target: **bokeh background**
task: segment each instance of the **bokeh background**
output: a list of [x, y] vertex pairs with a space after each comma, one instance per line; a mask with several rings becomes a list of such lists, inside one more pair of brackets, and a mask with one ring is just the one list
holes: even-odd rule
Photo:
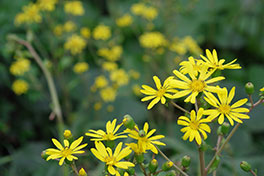
[[[63, 175], [63, 171], [56, 162], [45, 162], [40, 156], [41, 151], [52, 146], [51, 137], [58, 137], [56, 121], [51, 119], [51, 101], [45, 77], [26, 49], [9, 41], [7, 37], [11, 34], [31, 41], [47, 67], [53, 75], [62, 108], [65, 127], [71, 130], [76, 137], [82, 135], [89, 129], [105, 128], [106, 121], [116, 118], [120, 121], [125, 114], [130, 114], [140, 126], [147, 120], [152, 128], [156, 128], [158, 133], [167, 136], [163, 141], [168, 145], [161, 149], [177, 162], [183, 155], [190, 154], [192, 161], [190, 175], [197, 175], [198, 165], [196, 148], [195, 144], [181, 139], [180, 127], [176, 125], [176, 119], [182, 114], [170, 105], [168, 107], [157, 105], [151, 110], [146, 109], [147, 104], [140, 102], [142, 96], [139, 91], [140, 85], [145, 84], [155, 86], [151, 76], [156, 75], [163, 79], [172, 74], [172, 70], [179, 67], [178, 64], [190, 56], [197, 58], [207, 49], [216, 49], [219, 57], [230, 61], [236, 58], [238, 63], [242, 66], [242, 70], [228, 70], [223, 72], [227, 80], [221, 82], [221, 86], [237, 87], [235, 99], [247, 97], [244, 91], [244, 84], [249, 81], [253, 82], [257, 91], [264, 85], [264, 3], [260, 0], [154, 0], [87, 0], [82, 2], [85, 11], [83, 15], [77, 16], [65, 13], [63, 9], [64, 1], [60, 0], [53, 11], [40, 12], [42, 19], [41, 23], [23, 24], [19, 25], [15, 24], [16, 15], [22, 11], [23, 6], [36, 1], [22, 0], [0, 0], [0, 7], [0, 142], [0, 175], [15, 176], [13, 175], [26, 176]], [[258, 168], [259, 175], [264, 175], [263, 165], [264, 151], [264, 106], [258, 106], [251, 114], [251, 119], [245, 122], [231, 140], [222, 156], [221, 167], [218, 171], [218, 175], [248, 175], [240, 170], [239, 165], [240, 161], [245, 160], [251, 163], [253, 168]], [[77, 54], [72, 53], [63, 46], [69, 37], [75, 34], [81, 36], [80, 31], [84, 26], [90, 33], [85, 37], [86, 47]], [[100, 175], [103, 167], [91, 154], [88, 150], [86, 155], [80, 158], [79, 163], [88, 170], [89, 175]], [[10, 73], [10, 66], [20, 57], [30, 59], [30, 69], [23, 75], [16, 76]], [[105, 40], [94, 39], [93, 32], [98, 25], [108, 26], [111, 31], [111, 36]], [[162, 39], [153, 38], [154, 42], [162, 43], [157, 46], [146, 47], [141, 41], [142, 35], [151, 32], [157, 32]], [[28, 85], [28, 90], [18, 96], [14, 91], [13, 84], [16, 79], [24, 79]], [[141, 2], [150, 12], [144, 15], [136, 15], [131, 9], [132, 5]], [[116, 20], [125, 15], [132, 17], [131, 24], [125, 20], [129, 24], [122, 26]], [[83, 72], [73, 69], [80, 62], [89, 63], [89, 69]], [[213, 145], [216, 140], [216, 133], [214, 129], [207, 142]], [[104, 66], [105, 62], [114, 64], [114, 71], [108, 70]], [[213, 154], [210, 148], [206, 156], [207, 162]], [[103, 48], [108, 48], [108, 53], [104, 54], [98, 52]], [[111, 76], [115, 70], [117, 76]], [[252, 97], [257, 100], [257, 93]]]

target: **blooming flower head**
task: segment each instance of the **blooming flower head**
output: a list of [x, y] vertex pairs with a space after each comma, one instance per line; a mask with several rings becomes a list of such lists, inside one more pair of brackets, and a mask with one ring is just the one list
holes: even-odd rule
[[100, 95], [104, 102], [113, 102], [115, 100], [117, 93], [115, 88], [111, 87], [106, 87], [100, 90]]
[[106, 140], [111, 141], [115, 140], [119, 138], [125, 138], [128, 136], [124, 135], [121, 135], [121, 133], [117, 133], [117, 132], [122, 125], [122, 123], [118, 125], [116, 125], [117, 118], [116, 120], [115, 118], [112, 122], [110, 121], [107, 122], [106, 127], [106, 132], [105, 132], [102, 130], [87, 130], [90, 132], [85, 133], [86, 136], [95, 137], [90, 140], [93, 141], [101, 141]]
[[111, 31], [109, 26], [103, 25], [98, 25], [93, 31], [93, 38], [96, 40], [106, 40], [110, 38], [111, 36]]
[[82, 149], [88, 145], [86, 144], [84, 144], [80, 145], [83, 139], [83, 137], [81, 137], [71, 143], [71, 146], [69, 142], [69, 141], [65, 139], [64, 142], [64, 148], [59, 141], [53, 138], [52, 141], [54, 144], [58, 149], [56, 149], [50, 148], [46, 150], [46, 154], [50, 156], [47, 159], [47, 161], [51, 159], [59, 159], [60, 157], [59, 165], [62, 165], [65, 159], [69, 160], [70, 161], [79, 159], [77, 157], [72, 154], [81, 154], [85, 152], [80, 149]]
[[179, 69], [181, 73], [186, 74], [192, 72], [194, 73], [194, 76], [197, 76], [199, 72], [201, 72], [203, 66], [203, 62], [202, 60], [198, 60], [194, 59], [192, 56], [188, 58], [188, 61], [183, 61], [178, 65], [181, 65], [180, 69]]
[[129, 81], [129, 77], [127, 73], [122, 69], [116, 69], [118, 70], [113, 70], [110, 74], [110, 79], [114, 82], [119, 86], [127, 85]]
[[28, 91], [28, 87], [29, 87], [27, 82], [23, 80], [15, 80], [12, 85], [12, 90], [16, 93], [14, 94], [20, 95], [26, 93]]
[[177, 122], [179, 126], [180, 125], [186, 126], [185, 127], [181, 129], [181, 132], [185, 133], [183, 137], [184, 140], [187, 140], [189, 137], [189, 141], [191, 142], [195, 139], [198, 144], [200, 145], [202, 140], [201, 139], [201, 135], [199, 134], [202, 134], [204, 139], [208, 138], [206, 132], [210, 133], [211, 131], [210, 127], [206, 124], [212, 120], [208, 119], [209, 118], [203, 119], [202, 117], [204, 110], [205, 109], [201, 108], [198, 110], [197, 116], [194, 110], [191, 111], [190, 118], [189, 118], [185, 116], [180, 116]]
[[63, 30], [66, 32], [71, 32], [75, 30], [76, 28], [76, 24], [72, 21], [67, 21], [63, 26]]
[[264, 92], [264, 87], [260, 89], [260, 92]]
[[130, 144], [125, 144], [132, 149], [137, 155], [139, 155], [143, 153], [146, 153], [146, 148], [143, 148], [143, 146], [138, 144], [139, 143], [128, 143]]
[[82, 16], [84, 13], [85, 12], [81, 1], [69, 1], [65, 3], [64, 7], [64, 11], [67, 13], [77, 16]]
[[164, 97], [171, 98], [172, 98], [172, 95], [168, 93], [174, 93], [177, 91], [170, 86], [170, 82], [173, 78], [172, 76], [167, 78], [164, 82], [164, 84], [162, 85], [159, 78], [157, 76], [153, 76], [153, 79], [156, 85], [157, 90], [154, 89], [146, 85], [142, 85], [142, 88], [141, 93], [146, 94], [144, 95], [148, 95], [140, 100], [143, 101], [147, 101], [153, 99], [148, 106], [147, 109], [151, 109], [155, 104], [157, 104], [160, 100], [162, 104], [165, 104], [166, 100], [166, 98]]
[[112, 46], [114, 47], [107, 49], [109, 48], [102, 48], [98, 50], [98, 55], [105, 58], [110, 61], [117, 61], [121, 56], [123, 52], [123, 51], [122, 47], [117, 45], [118, 46]]
[[55, 8], [55, 6], [58, 1], [59, 0], [38, 0], [37, 3], [37, 4], [41, 10], [46, 11], [53, 11]]
[[167, 42], [164, 36], [164, 35], [159, 32], [150, 32], [146, 33], [140, 36], [139, 39], [140, 45], [145, 48], [155, 48], [159, 47], [164, 46], [168, 43]]
[[15, 24], [18, 25], [25, 23], [29, 24], [36, 23], [40, 23], [42, 20], [42, 18], [40, 14], [40, 10], [38, 6], [38, 5], [31, 3], [23, 7], [23, 12], [18, 14], [15, 18]]
[[212, 53], [211, 54], [210, 50], [206, 49], [206, 56], [208, 57], [206, 57], [202, 55], [200, 55], [201, 57], [205, 62], [209, 68], [217, 69], [221, 70], [228, 69], [241, 69], [240, 65], [238, 64], [232, 64], [238, 59], [235, 59], [229, 63], [224, 65], [225, 59], [222, 59], [218, 60], [218, 58], [216, 50], [214, 49]]
[[217, 91], [218, 99], [212, 94], [210, 93], [205, 93], [206, 97], [203, 98], [208, 102], [208, 103], [214, 107], [215, 107], [215, 109], [204, 110], [204, 114], [209, 115], [208, 117], [211, 121], [212, 120], [218, 117], [218, 123], [221, 124], [224, 122], [224, 118], [225, 116], [233, 127], [235, 121], [239, 123], [243, 123], [241, 119], [249, 119], [250, 117], [243, 113], [248, 113], [250, 109], [239, 107], [243, 105], [247, 102], [247, 98], [242, 99], [231, 105], [230, 105], [233, 98], [234, 98], [235, 92], [235, 87], [233, 87], [229, 93], [228, 95], [228, 92], [226, 88], [223, 88], [222, 91], [218, 92]]
[[29, 71], [30, 67], [30, 62], [29, 60], [24, 58], [21, 58], [16, 61], [11, 64], [10, 69], [11, 74], [18, 76], [20, 76], [24, 74], [25, 72]]
[[143, 4], [145, 3], [135, 3], [137, 4], [133, 4], [131, 7], [131, 12], [136, 15], [142, 15], [144, 11], [144, 9], [147, 7]]
[[144, 18], [150, 21], [155, 19], [157, 17], [158, 13], [157, 9], [153, 7], [146, 7], [142, 12], [141, 14], [143, 18]]
[[74, 72], [80, 74], [88, 70], [89, 68], [89, 67], [88, 63], [84, 62], [79, 62], [75, 64], [73, 70]]
[[89, 39], [91, 34], [91, 32], [89, 28], [85, 27], [84, 27], [80, 29], [80, 32], [83, 37], [87, 39]]
[[96, 88], [103, 88], [107, 86], [108, 85], [108, 81], [105, 76], [101, 75], [99, 76], [97, 76], [95, 80], [95, 83], [94, 84]]
[[106, 164], [108, 172], [112, 175], [120, 176], [120, 174], [117, 170], [117, 168], [126, 169], [130, 168], [128, 167], [132, 167], [136, 166], [132, 163], [128, 161], [120, 161], [124, 158], [129, 155], [132, 151], [129, 147], [122, 149], [122, 145], [123, 143], [121, 142], [118, 144], [114, 152], [115, 153], [113, 153], [111, 148], [107, 147], [107, 149], [102, 142], [95, 141], [95, 148], [92, 148], [91, 151], [96, 158], [97, 158]]
[[162, 135], [151, 136], [155, 133], [156, 129], [153, 129], [149, 131], [148, 132], [149, 128], [149, 124], [146, 122], [144, 125], [143, 130], [139, 131], [137, 126], [136, 129], [137, 130], [130, 130], [128, 129], [124, 131], [127, 132], [128, 132], [129, 137], [130, 137], [137, 140], [138, 147], [140, 151], [145, 152], [146, 150], [150, 150], [154, 153], [157, 154], [158, 152], [157, 147], [156, 149], [155, 144], [158, 145], [163, 145], [163, 146], [167, 145], [157, 140], [166, 137]]
[[63, 27], [65, 26], [60, 25], [56, 25], [54, 29], [53, 28], [53, 33], [57, 36], [61, 36], [63, 32]]
[[66, 50], [70, 50], [71, 54], [75, 55], [81, 53], [84, 48], [85, 48], [86, 44], [85, 40], [81, 37], [78, 35], [75, 34], [73, 35], [67, 39], [66, 44], [65, 42], [64, 47]]
[[116, 20], [116, 22], [117, 26], [122, 27], [126, 27], [131, 25], [133, 21], [132, 15], [131, 17], [129, 14], [126, 14]]
[[199, 75], [195, 76], [195, 72], [194, 70], [190, 70], [189, 74], [191, 79], [190, 79], [175, 69], [173, 72], [180, 80], [173, 80], [170, 85], [176, 88], [182, 89], [184, 89], [180, 91], [173, 95], [173, 98], [178, 98], [183, 97], [187, 95], [190, 95], [183, 101], [188, 102], [192, 102], [190, 103], [194, 104], [196, 100], [196, 96], [201, 92], [217, 92], [221, 89], [215, 86], [210, 86], [209, 84], [225, 79], [225, 78], [221, 76], [210, 79], [207, 79], [212, 75], [213, 71], [207, 72], [207, 67], [203, 67]]
[[102, 68], [107, 71], [113, 71], [113, 70], [117, 69], [118, 65], [114, 62], [103, 62], [102, 64]]

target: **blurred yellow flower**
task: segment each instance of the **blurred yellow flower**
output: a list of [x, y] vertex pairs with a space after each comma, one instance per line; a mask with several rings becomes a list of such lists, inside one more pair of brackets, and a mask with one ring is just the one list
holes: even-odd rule
[[117, 69], [119, 70], [113, 70], [110, 74], [110, 79], [114, 82], [119, 86], [127, 85], [129, 81], [129, 78], [126, 72], [122, 69]]
[[54, 29], [53, 28], [53, 33], [57, 36], [61, 36], [63, 33], [63, 26], [61, 25], [56, 25]]
[[96, 88], [103, 88], [107, 86], [108, 85], [108, 81], [105, 76], [101, 75], [99, 77], [98, 75], [95, 79], [95, 83], [94, 84]]
[[16, 76], [20, 76], [24, 74], [25, 72], [29, 71], [30, 67], [30, 60], [23, 58], [18, 59], [17, 61], [13, 62], [11, 66], [10, 67], [10, 73]]
[[27, 82], [23, 80], [15, 80], [12, 85], [12, 90], [16, 93], [14, 94], [20, 95], [26, 93], [28, 91], [28, 87], [29, 87]]
[[40, 23], [42, 20], [42, 18], [39, 11], [40, 10], [38, 6], [35, 4], [32, 3], [28, 4], [29, 5], [23, 7], [23, 13], [19, 13], [15, 18], [15, 24], [18, 25], [25, 23], [31, 24], [32, 23]]
[[78, 173], [79, 175], [77, 176], [87, 176], [87, 175], [86, 171], [82, 168], [81, 168]]
[[94, 108], [96, 112], [97, 111], [101, 109], [102, 107], [102, 103], [101, 102], [97, 102], [94, 104]]
[[102, 67], [103, 69], [107, 71], [111, 71], [117, 69], [118, 65], [114, 62], [103, 62]]
[[264, 87], [259, 90], [262, 92], [264, 91]]
[[117, 19], [116, 18], [116, 22], [117, 26], [122, 27], [126, 27], [131, 25], [133, 21], [133, 19], [131, 15], [127, 14], [126, 14], [121, 17]]
[[147, 48], [155, 48], [159, 47], [164, 46], [168, 43], [167, 42], [164, 36], [164, 35], [159, 32], [147, 32], [149, 33], [145, 33], [139, 37], [139, 41], [141, 46]]
[[115, 89], [111, 87], [107, 87], [100, 90], [100, 95], [103, 100], [103, 101], [107, 102], [111, 102], [115, 100], [116, 96], [116, 94], [117, 94]]
[[129, 73], [129, 74], [132, 78], [136, 80], [140, 78], [140, 73], [139, 72], [134, 70], [130, 70]]
[[64, 45], [64, 47], [66, 50], [70, 50], [71, 54], [76, 55], [76, 54], [80, 54], [86, 46], [86, 43], [84, 39], [78, 35], [76, 34], [74, 34], [70, 37], [69, 37]]
[[37, 4], [41, 10], [46, 11], [53, 11], [55, 8], [56, 3], [57, 5], [58, 0], [38, 0], [37, 3]]
[[82, 27], [80, 31], [81, 34], [84, 38], [89, 39], [91, 35], [91, 33], [90, 29], [86, 27]]
[[179, 42], [177, 43], [173, 43], [171, 44], [169, 49], [174, 52], [175, 52], [180, 55], [183, 55], [187, 53], [187, 48], [184, 44], [184, 43]]
[[132, 87], [133, 93], [137, 96], [141, 96], [141, 91], [140, 93], [141, 88], [138, 84], [134, 84]]
[[81, 1], [67, 1], [64, 6], [64, 10], [65, 12], [76, 16], [80, 16], [84, 15], [85, 10], [84, 9]]
[[203, 52], [202, 50], [194, 39], [190, 36], [185, 36], [187, 37], [184, 37], [182, 41], [186, 46], [191, 53], [197, 55], [197, 56], [201, 54]]
[[178, 119], [177, 124], [180, 125], [187, 126], [183, 128], [182, 127], [181, 132], [185, 133], [183, 137], [184, 140], [187, 140], [189, 137], [189, 141], [192, 142], [194, 138], [198, 144], [200, 145], [202, 140], [201, 137], [200, 133], [202, 134], [204, 139], [208, 138], [206, 132], [210, 133], [211, 131], [210, 127], [205, 123], [211, 122], [212, 121], [207, 118], [206, 119], [202, 119], [202, 117], [204, 110], [205, 109], [201, 108], [198, 111], [197, 116], [194, 110], [191, 111], [190, 118], [189, 118], [185, 116], [180, 116]]
[[131, 12], [136, 15], [141, 15], [144, 11], [146, 7], [143, 3], [135, 3], [137, 4], [133, 4], [131, 7]]
[[76, 24], [72, 21], [67, 21], [63, 26], [63, 30], [66, 32], [71, 32], [75, 30], [76, 30]]
[[111, 31], [109, 26], [103, 25], [98, 25], [93, 31], [93, 38], [96, 40], [106, 40], [110, 38], [111, 36]]
[[45, 160], [49, 161], [48, 160], [52, 159], [52, 160], [61, 158], [59, 162], [59, 165], [61, 165], [63, 164], [65, 159], [66, 159], [69, 161], [77, 160], [78, 158], [72, 154], [81, 154], [85, 152], [85, 151], [80, 150], [87, 146], [87, 144], [84, 144], [80, 145], [83, 139], [83, 137], [81, 137], [71, 143], [71, 145], [70, 145], [68, 140], [65, 139], [64, 142], [64, 148], [59, 141], [53, 138], [52, 141], [54, 144], [58, 149], [56, 149], [50, 148], [46, 150], [46, 154], [50, 156]]
[[141, 13], [142, 17], [146, 19], [151, 21], [152, 20], [153, 20], [157, 17], [158, 13], [157, 9], [153, 7], [145, 7], [143, 11]]
[[123, 50], [121, 46], [113, 46], [113, 47], [109, 49], [107, 48], [102, 48], [97, 51], [97, 54], [100, 56], [105, 58], [110, 61], [115, 61], [119, 60], [123, 52]]
[[75, 64], [73, 68], [73, 71], [76, 73], [80, 74], [87, 71], [89, 68], [89, 67], [88, 63], [84, 62], [79, 62]]

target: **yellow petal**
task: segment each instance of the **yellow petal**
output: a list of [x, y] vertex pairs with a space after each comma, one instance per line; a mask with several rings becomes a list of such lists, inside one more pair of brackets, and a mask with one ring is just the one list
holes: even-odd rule
[[153, 76], [153, 79], [156, 85], [157, 89], [160, 89], [161, 88], [161, 84], [160, 80], [157, 76]]
[[114, 155], [112, 156], [117, 157], [118, 156], [121, 150], [122, 146], [123, 143], [121, 141], [117, 146], [114, 152]]
[[161, 97], [157, 97], [151, 101], [147, 108], [148, 110], [152, 108], [153, 106], [159, 102], [160, 98]]
[[132, 163], [127, 161], [121, 161], [123, 162], [119, 162], [115, 164], [116, 167], [124, 169], [128, 169], [128, 167], [132, 167], [136, 166]]
[[232, 110], [234, 108], [236, 108], [245, 104], [248, 100], [249, 99], [245, 98], [243, 99], [242, 99], [238, 101], [232, 105], [231, 106]]
[[146, 121], [143, 128], [143, 129], [146, 135], [148, 133], [149, 125]]
[[235, 87], [233, 87], [229, 93], [227, 100], [227, 104], [230, 104], [235, 94]]
[[111, 175], [115, 175], [117, 171], [115, 170], [113, 166], [109, 165], [108, 168], [108, 170]]
[[151, 96], [147, 96], [141, 99], [142, 102], [150, 100], [156, 97], [155, 95]]
[[179, 78], [187, 83], [191, 82], [188, 78], [177, 70], [173, 70], [173, 73]]
[[63, 163], [65, 159], [65, 157], [62, 157], [59, 162], [60, 167]]
[[82, 136], [76, 140], [72, 143], [70, 147], [71, 149], [75, 149], [82, 141], [83, 140], [83, 136]]
[[105, 159], [104, 158], [96, 149], [92, 148], [91, 151], [96, 158], [97, 158], [103, 162], [105, 162]]
[[60, 143], [59, 141], [54, 138], [52, 138], [52, 141], [57, 148], [61, 150], [65, 149], [64, 148]]

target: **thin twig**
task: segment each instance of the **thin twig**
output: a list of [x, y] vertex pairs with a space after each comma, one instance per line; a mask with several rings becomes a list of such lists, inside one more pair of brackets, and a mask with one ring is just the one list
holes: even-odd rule
[[169, 101], [171, 102], [173, 106], [186, 113], [190, 114], [190, 112], [180, 106], [174, 102], [173, 101]]
[[[218, 135], [218, 137], [216, 147], [216, 153], [219, 149], [220, 145], [223, 138], [223, 136], [222, 135]], [[213, 173], [213, 176], [216, 176], [216, 169]]]
[[142, 163], [140, 163], [140, 167], [143, 172], [145, 176], [147, 176], [147, 173]]
[[195, 108], [197, 114], [199, 109], [198, 105], [197, 98], [195, 101]]
[[79, 175], [78, 171], [74, 162], [70, 165], [73, 171], [74, 171], [77, 176]]
[[255, 172], [252, 170], [250, 170], [250, 172], [253, 176], [257, 176]]
[[202, 148], [198, 147], [199, 157], [200, 164], [200, 168], [201, 176], [206, 176], [205, 167], [204, 152], [200, 149]]
[[167, 161], [172, 162], [175, 169], [179, 171], [179, 172], [185, 176], [187, 176], [189, 175], [180, 169], [182, 168], [180, 168], [175, 164], [173, 164], [175, 163], [171, 161], [158, 147], [156, 147], [159, 152]]

